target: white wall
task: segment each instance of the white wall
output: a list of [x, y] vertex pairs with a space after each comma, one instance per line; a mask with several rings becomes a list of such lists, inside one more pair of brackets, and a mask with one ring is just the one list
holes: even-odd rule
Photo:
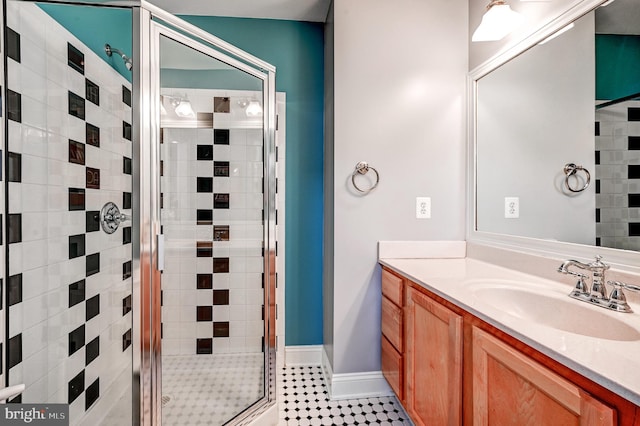
[[[588, 244], [595, 244], [595, 171], [594, 140], [595, 58], [594, 13], [590, 13], [575, 22], [575, 27], [545, 44], [536, 46], [480, 79], [478, 83], [477, 123], [477, 229], [483, 231]], [[592, 185], [582, 193], [575, 194], [565, 189], [563, 168], [566, 163], [574, 163], [583, 166], [593, 174]], [[520, 198], [520, 218], [504, 218], [504, 198], [514, 196]], [[572, 185], [577, 186], [585, 183], [572, 181]]]
[[[333, 241], [326, 241], [333, 249], [333, 280], [325, 280], [325, 295], [332, 295], [331, 306], [325, 306], [325, 312], [333, 310], [333, 354], [328, 359], [335, 374], [380, 371], [380, 271], [377, 265], [377, 241], [382, 240], [463, 240], [465, 231], [465, 86], [468, 41], [467, 0], [402, 0], [391, 2], [379, 0], [334, 0], [334, 51], [335, 115], [333, 172], [329, 163], [327, 170], [333, 177], [334, 209], [334, 226]], [[379, 187], [366, 196], [359, 195], [351, 186], [351, 175], [358, 161], [368, 161], [381, 174]], [[432, 219], [415, 219], [415, 196], [429, 196], [432, 200]]]

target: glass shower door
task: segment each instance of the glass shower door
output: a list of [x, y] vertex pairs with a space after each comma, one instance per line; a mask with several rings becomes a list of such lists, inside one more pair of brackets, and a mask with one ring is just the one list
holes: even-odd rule
[[159, 99], [159, 207], [164, 246], [164, 262], [161, 283], [162, 421], [165, 426], [205, 422], [212, 425], [230, 422], [257, 402], [267, 397], [269, 342], [265, 341], [267, 323], [265, 319], [266, 289], [270, 288], [269, 267], [265, 265], [265, 251], [268, 257], [269, 179], [266, 165], [265, 88], [266, 74], [250, 69], [240, 62], [158, 25]]
[[[91, 48], [77, 30], [79, 22], [94, 29], [107, 22], [113, 22], [113, 32], [100, 33], [100, 44], [113, 43], [113, 36], [129, 36], [129, 42], [117, 47], [131, 52], [132, 13], [130, 9], [91, 7], [8, 1], [6, 5], [5, 57], [6, 63], [6, 132], [4, 189], [6, 198], [5, 265], [2, 269], [7, 291], [4, 314], [6, 323], [4, 386], [25, 385], [24, 392], [8, 402], [69, 404], [69, 424], [131, 424], [134, 414], [132, 408], [132, 275], [133, 263], [132, 222], [126, 220], [107, 234], [100, 223], [101, 209], [111, 201], [127, 216], [131, 216], [133, 191], [132, 93], [131, 74], [123, 65], [111, 61], [104, 53]], [[122, 72], [116, 71], [112, 65], [122, 66]]]

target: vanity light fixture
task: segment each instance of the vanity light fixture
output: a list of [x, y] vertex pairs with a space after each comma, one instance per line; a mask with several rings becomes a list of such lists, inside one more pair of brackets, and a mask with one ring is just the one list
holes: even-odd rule
[[250, 101], [246, 108], [245, 112], [248, 117], [255, 117], [262, 116], [263, 112], [259, 102], [254, 100]]
[[472, 42], [487, 41], [495, 41], [500, 40], [519, 26], [523, 19], [520, 14], [512, 10], [505, 0], [491, 0], [484, 15], [480, 24], [473, 34], [472, 38]]

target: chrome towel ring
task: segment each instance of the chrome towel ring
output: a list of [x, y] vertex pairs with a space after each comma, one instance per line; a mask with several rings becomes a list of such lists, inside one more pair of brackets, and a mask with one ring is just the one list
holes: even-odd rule
[[[589, 187], [590, 183], [590, 173], [587, 169], [582, 166], [578, 166], [573, 163], [567, 163], [564, 167], [564, 172], [566, 176], [565, 179], [565, 185], [568, 190], [575, 193], [581, 192], [585, 190]], [[577, 175], [578, 171], [583, 171], [586, 177], [586, 181], [582, 188], [578, 188], [576, 189], [572, 188], [569, 182], [570, 176]]]
[[[362, 161], [357, 163], [351, 177], [352, 183], [356, 190], [364, 194], [366, 194], [376, 188], [379, 182], [379, 174], [376, 169], [369, 165], [366, 161]], [[375, 182], [370, 188], [366, 189], [362, 189], [357, 186], [355, 179], [358, 174], [365, 175], [371, 169], [375, 174]]]

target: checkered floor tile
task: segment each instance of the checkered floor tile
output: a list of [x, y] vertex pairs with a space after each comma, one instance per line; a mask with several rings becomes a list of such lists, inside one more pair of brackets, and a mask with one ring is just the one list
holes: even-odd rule
[[320, 366], [299, 366], [297, 367], [287, 367], [279, 370], [278, 379], [279, 425], [394, 425], [413, 425], [395, 397], [366, 398], [334, 401], [330, 400], [322, 377], [322, 371]]

